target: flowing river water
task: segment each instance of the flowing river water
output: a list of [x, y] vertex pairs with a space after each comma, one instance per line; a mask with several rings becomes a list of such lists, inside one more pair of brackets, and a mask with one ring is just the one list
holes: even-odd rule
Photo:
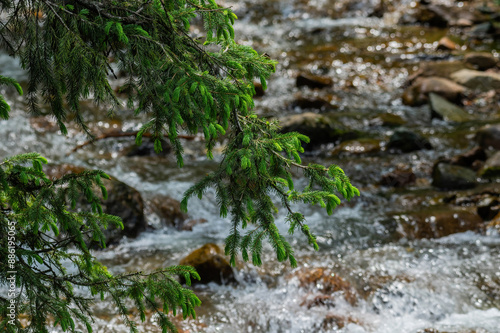
[[[382, 114], [397, 115], [406, 122], [406, 126], [428, 138], [435, 149], [401, 154], [330, 154], [334, 144], [323, 146], [306, 155], [303, 160], [340, 165], [361, 191], [362, 196], [336, 209], [331, 217], [317, 207], [299, 207], [318, 236], [319, 251], [315, 252], [299, 234], [292, 240], [299, 266], [296, 270], [276, 261], [271, 248], [267, 249], [262, 268], [239, 262], [236, 271], [237, 285], [209, 284], [193, 287], [203, 302], [196, 320], [176, 321], [183, 332], [355, 332], [400, 333], [435, 332], [500, 333], [500, 238], [493, 228], [478, 232], [468, 231], [434, 239], [394, 236], [399, 226], [390, 221], [393, 212], [414, 212], [424, 210], [451, 193], [437, 191], [429, 184], [432, 164], [441, 156], [452, 156], [473, 146], [472, 135], [483, 124], [500, 119], [500, 113], [476, 114], [474, 120], [459, 126], [431, 119], [428, 106], [408, 107], [401, 103], [402, 86], [421, 61], [451, 56], [435, 51], [437, 40], [447, 33], [442, 29], [395, 25], [399, 16], [413, 5], [409, 0], [398, 3], [399, 9], [380, 18], [367, 17], [377, 4], [370, 0], [354, 2], [321, 0], [313, 1], [246, 0], [225, 2], [241, 18], [234, 24], [238, 40], [280, 61], [277, 72], [270, 81], [265, 95], [256, 100], [256, 111], [264, 117], [276, 117], [303, 112], [292, 104], [299, 94], [329, 100], [339, 121], [347, 126], [385, 142], [394, 129], [373, 124], [373, 119]], [[0, 122], [0, 157], [34, 150], [41, 153], [55, 163], [68, 163], [90, 168], [99, 168], [140, 191], [146, 201], [161, 193], [179, 200], [186, 189], [216, 165], [219, 154], [213, 162], [205, 159], [201, 142], [186, 143], [186, 166], [179, 171], [172, 157], [126, 157], [118, 152], [132, 144], [130, 139], [105, 140], [71, 153], [69, 152], [86, 138], [74, 128], [67, 137], [61, 136], [50, 122], [33, 122], [24, 111], [23, 100], [12, 95], [9, 99], [15, 106], [11, 120]], [[135, 239], [125, 239], [118, 245], [95, 253], [114, 273], [152, 269], [174, 264], [193, 250], [209, 242], [221, 245], [227, 234], [229, 221], [219, 217], [214, 193], [208, 192], [203, 199], [190, 201], [189, 213], [192, 218], [204, 218], [209, 222], [195, 226], [192, 231], [180, 231], [170, 228], [144, 232]], [[317, 295], [325, 295], [321, 279], [305, 287], [300, 280], [300, 273], [318, 269], [347, 281], [354, 290], [354, 300], [346, 298], [345, 291], [338, 291], [319, 301]], [[89, 104], [88, 121], [96, 132], [115, 127], [131, 131], [140, 127], [140, 120], [134, 119], [131, 112], [123, 111], [118, 119], [110, 120]], [[129, 332], [108, 301], [95, 303], [95, 332]], [[377, 185], [381, 176], [399, 165], [410, 166], [417, 177], [417, 184], [398, 190]], [[295, 77], [302, 71], [333, 78], [334, 89], [317, 91], [295, 88]], [[1, 56], [2, 75], [13, 76], [22, 81], [26, 75], [7, 56]], [[151, 317], [138, 326], [141, 332], [157, 332]], [[281, 230], [286, 234], [285, 212], [278, 212]], [[155, 225], [157, 216], [148, 215], [149, 223]], [[490, 44], [484, 44], [484, 49], [495, 48]]]

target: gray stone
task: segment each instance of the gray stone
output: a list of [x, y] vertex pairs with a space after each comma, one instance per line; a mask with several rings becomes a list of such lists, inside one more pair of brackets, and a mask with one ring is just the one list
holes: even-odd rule
[[483, 92], [488, 91], [494, 89], [500, 89], [500, 74], [488, 72], [477, 71], [475, 70], [464, 69], [451, 74], [451, 78], [456, 82], [466, 87], [474, 90], [478, 90]]
[[470, 116], [461, 108], [449, 102], [449, 101], [438, 95], [430, 92], [429, 96], [430, 104], [433, 118], [435, 117], [446, 121], [459, 122], [464, 122], [470, 120]]
[[472, 188], [476, 186], [477, 182], [477, 177], [475, 172], [470, 169], [456, 165], [452, 165], [444, 163], [439, 163], [434, 166], [432, 174], [433, 182], [432, 180], [432, 185], [439, 188], [452, 190], [455, 189], [463, 189]]

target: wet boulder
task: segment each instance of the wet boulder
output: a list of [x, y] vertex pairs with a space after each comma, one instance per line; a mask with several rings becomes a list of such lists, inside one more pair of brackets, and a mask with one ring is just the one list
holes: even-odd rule
[[[144, 214], [144, 203], [140, 192], [128, 185], [113, 178], [110, 180], [104, 180], [103, 182], [108, 193], [108, 199], [102, 201], [102, 206], [104, 213], [121, 217], [124, 227], [123, 231], [115, 226], [109, 226], [104, 232], [106, 239], [106, 244], [113, 244], [119, 242], [123, 237], [136, 238], [142, 231], [146, 230], [147, 224]], [[68, 164], [52, 165], [47, 168], [46, 173], [50, 178], [59, 178], [67, 174], [77, 174], [86, 170], [85, 168]], [[87, 209], [91, 209], [83, 197], [77, 204], [78, 208]], [[96, 194], [101, 192], [96, 189]]]
[[445, 28], [449, 25], [452, 18], [450, 15], [449, 7], [446, 7], [442, 5], [426, 5], [420, 4], [416, 10], [414, 17], [416, 23], [423, 24], [433, 27]]
[[156, 227], [161, 227], [165, 226], [170, 227], [175, 227], [180, 230], [182, 229], [184, 221], [188, 218], [187, 214], [181, 211], [180, 202], [168, 196], [162, 195], [156, 195], [150, 199], [147, 205], [147, 210], [148, 214], [155, 214], [159, 219], [159, 225]]
[[483, 71], [495, 67], [498, 61], [491, 53], [482, 52], [478, 53], [475, 52], [465, 55], [464, 60], [465, 64], [476, 70]]
[[192, 219], [185, 221], [182, 225], [181, 229], [184, 231], [192, 231], [195, 226], [206, 223], [209, 221], [203, 218], [199, 218], [197, 219]]
[[476, 166], [482, 162], [486, 161], [487, 155], [484, 149], [480, 147], [476, 147], [462, 154], [453, 157], [449, 160], [449, 164], [461, 166], [472, 169], [477, 171]]
[[446, 121], [457, 122], [465, 122], [470, 120], [470, 115], [461, 108], [442, 97], [434, 93], [430, 93], [429, 98], [432, 118], [442, 119]]
[[491, 220], [500, 213], [500, 197], [491, 195], [485, 195], [476, 203], [477, 210], [477, 214], [485, 221]]
[[417, 106], [425, 104], [428, 102], [428, 95], [432, 93], [436, 94], [451, 102], [459, 103], [466, 89], [465, 87], [445, 78], [435, 77], [418, 77], [413, 83], [413, 84], [404, 91], [402, 98], [405, 105], [413, 106]]
[[120, 230], [112, 227], [108, 228], [105, 232], [107, 243], [115, 243], [125, 236], [131, 238], [137, 237], [142, 231], [146, 230], [147, 224], [144, 214], [144, 203], [141, 194], [137, 190], [122, 182], [112, 178], [112, 180], [104, 183], [108, 193], [108, 199], [103, 202], [103, 210], [105, 213], [118, 216], [122, 218], [124, 229]]
[[[289, 276], [288, 277], [289, 279], [295, 277], [298, 279], [300, 287], [313, 291], [319, 292], [321, 297], [324, 295], [329, 296], [335, 296], [331, 294], [338, 293], [343, 295], [344, 299], [353, 305], [357, 303], [357, 295], [355, 290], [350, 283], [328, 268], [322, 267], [318, 267], [314, 268], [304, 268], [296, 271]], [[305, 300], [304, 304], [309, 307], [314, 306], [315, 301], [319, 305], [330, 301], [329, 299], [323, 297], [317, 300], [316, 297], [311, 300]]]
[[419, 150], [428, 149], [432, 149], [432, 146], [428, 140], [422, 136], [409, 130], [405, 128], [399, 128], [390, 137], [386, 147], [389, 151], [394, 152], [399, 152], [406, 153]]
[[379, 140], [373, 139], [363, 138], [361, 139], [344, 141], [339, 144], [331, 151], [331, 155], [337, 155], [342, 153], [353, 154], [351, 155], [370, 154], [380, 152], [381, 148], [381, 144]]
[[416, 180], [416, 176], [413, 171], [409, 168], [397, 168], [390, 172], [383, 175], [380, 181], [380, 185], [384, 186], [393, 187], [404, 187], [411, 184], [414, 184]]
[[299, 74], [296, 79], [296, 86], [300, 88], [301, 87], [306, 86], [313, 89], [320, 89], [332, 86], [333, 82], [331, 78], [326, 77], [316, 76], [305, 74]]
[[334, 142], [340, 138], [345, 131], [343, 126], [325, 114], [317, 114], [310, 112], [300, 114], [292, 115], [280, 118], [281, 128], [281, 132], [298, 132], [308, 136], [311, 140], [310, 144], [314, 145], [331, 142]]
[[393, 216], [399, 226], [398, 231], [401, 235], [410, 239], [430, 239], [443, 237], [451, 234], [463, 232], [471, 230], [474, 231], [480, 231], [483, 226], [482, 219], [475, 213], [466, 209], [432, 208], [424, 211], [404, 213]]
[[491, 157], [487, 159], [481, 171], [480, 172], [481, 177], [488, 178], [493, 178], [497, 179], [500, 178], [500, 151], [496, 151]]
[[255, 93], [254, 97], [261, 97], [265, 95], [265, 91], [261, 83], [254, 82], [253, 84], [254, 84]]
[[451, 38], [444, 36], [446, 37], [442, 37], [438, 42], [437, 50], [445, 51], [449, 51], [454, 50], [458, 48], [457, 44], [450, 39]]
[[406, 122], [401, 116], [394, 114], [389, 113], [385, 113], [374, 118], [370, 121], [370, 125], [373, 126], [398, 127], [406, 124]]
[[171, 147], [169, 143], [165, 140], [161, 140], [162, 151], [156, 153], [154, 147], [154, 141], [148, 138], [139, 146], [135, 144], [128, 149], [124, 155], [128, 157], [132, 157], [136, 156], [140, 157], [153, 156], [158, 156], [165, 157], [169, 155], [171, 151]]
[[460, 70], [466, 68], [466, 66], [463, 62], [459, 61], [435, 61], [431, 62], [424, 62], [420, 64], [419, 69], [410, 76], [409, 76], [407, 85], [411, 85], [417, 78], [422, 77], [420, 78], [438, 77], [442, 78], [449, 79], [451, 74]]
[[464, 69], [451, 74], [451, 79], [457, 83], [466, 87], [470, 89], [484, 92], [486, 91], [500, 89], [500, 74], [491, 72], [486, 72], [467, 69]]
[[288, 106], [293, 109], [298, 108], [303, 110], [310, 109], [324, 111], [332, 110], [334, 107], [330, 102], [325, 99], [321, 97], [305, 97], [301, 95], [292, 101], [292, 103]]
[[234, 273], [232, 268], [226, 259], [222, 250], [216, 244], [208, 243], [197, 249], [192, 252], [180, 261], [180, 265], [185, 265], [194, 267], [200, 276], [201, 280], [193, 280], [192, 283], [198, 283], [205, 284], [210, 282], [214, 282], [218, 284], [224, 284], [230, 282], [235, 282]]
[[477, 184], [477, 178], [476, 173], [472, 170], [461, 166], [448, 164], [449, 163], [438, 163], [433, 167], [432, 176], [432, 185], [441, 189], [446, 189], [450, 190], [459, 189], [466, 189], [475, 187]]
[[500, 124], [490, 124], [480, 128], [476, 134], [475, 139], [481, 147], [486, 148], [492, 148], [500, 151]]

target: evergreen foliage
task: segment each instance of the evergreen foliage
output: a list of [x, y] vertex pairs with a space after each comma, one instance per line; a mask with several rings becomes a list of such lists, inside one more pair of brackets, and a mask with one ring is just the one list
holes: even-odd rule
[[[231, 216], [231, 222], [225, 250], [234, 265], [239, 252], [245, 260], [260, 266], [263, 241], [267, 239], [274, 248], [279, 261], [289, 260], [292, 266], [296, 266], [292, 248], [275, 224], [276, 198], [286, 210], [290, 235], [299, 229], [314, 248], [318, 246], [301, 213], [293, 211], [292, 203], [299, 202], [321, 205], [330, 214], [340, 202], [336, 192], [348, 200], [359, 193], [338, 166], [302, 165], [300, 155], [303, 151], [301, 144], [309, 139], [298, 133], [281, 133], [277, 123], [260, 119], [252, 112], [255, 78], [266, 88], [266, 81], [275, 69], [276, 62], [248, 47], [235, 43], [233, 25], [236, 16], [231, 10], [218, 5], [212, 0], [95, 1], [91, 0], [58, 1], [44, 0], [1, 1], [0, 47], [12, 56], [19, 58], [29, 77], [26, 89], [28, 110], [37, 115], [46, 104], [56, 119], [63, 134], [67, 133], [66, 124], [71, 118], [91, 137], [79, 105], [81, 100], [90, 98], [97, 104], [109, 105], [110, 115], [119, 110], [120, 103], [109, 81], [119, 75], [127, 78], [120, 91], [128, 95], [127, 105], [148, 118], [135, 138], [139, 145], [145, 133], [152, 134], [157, 152], [161, 150], [161, 138], [167, 136], [176, 155], [179, 167], [183, 165], [183, 148], [178, 136], [180, 131], [192, 133], [203, 132], [209, 159], [217, 139], [225, 135], [226, 145], [222, 161], [217, 169], [187, 191], [181, 207], [186, 211], [188, 199], [194, 195], [201, 198], [208, 187], [215, 188], [221, 217]], [[100, 188], [106, 198], [102, 180], [108, 176], [99, 170], [50, 180], [42, 172], [43, 158], [35, 153], [11, 157], [0, 164], [0, 233], [5, 234], [10, 224], [16, 224], [17, 287], [22, 291], [17, 298], [18, 313], [26, 313], [31, 323], [26, 327], [8, 325], [7, 311], [8, 299], [0, 298], [0, 330], [48, 332], [47, 326], [51, 321], [65, 330], [75, 331], [75, 320], [85, 323], [89, 332], [92, 315], [89, 310], [96, 294], [111, 297], [133, 333], [136, 325], [128, 318], [127, 299], [133, 301], [143, 321], [147, 307], [158, 313], [158, 322], [164, 332], [176, 332], [166, 313], [181, 307], [184, 316], [194, 315], [194, 307], [200, 303], [195, 295], [176, 281], [175, 276], [200, 278], [192, 268], [179, 266], [148, 273], [140, 272], [114, 276], [93, 257], [86, 245], [90, 239], [105, 245], [102, 230], [110, 224], [122, 225], [117, 218], [103, 213], [95, 190]], [[7, 285], [7, 240], [1, 238], [0, 285]], [[301, 189], [295, 188], [292, 176], [293, 169], [301, 169], [309, 184]], [[75, 203], [83, 196], [91, 205], [92, 212], [75, 211]], [[8, 119], [9, 106], [0, 95], [0, 117]], [[0, 84], [13, 84], [22, 93], [19, 84], [0, 75]], [[198, 36], [189, 28], [193, 23], [205, 32]], [[90, 291], [90, 295], [83, 294], [80, 289]], [[250, 224], [252, 230], [242, 234]]]

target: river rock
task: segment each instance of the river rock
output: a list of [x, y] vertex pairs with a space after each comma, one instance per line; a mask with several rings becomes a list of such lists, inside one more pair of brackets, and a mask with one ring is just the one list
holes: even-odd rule
[[485, 195], [477, 204], [477, 213], [484, 221], [488, 221], [493, 219], [497, 215], [500, 213], [500, 197], [496, 196], [489, 195]]
[[312, 109], [324, 111], [332, 110], [334, 108], [329, 101], [320, 97], [309, 97], [299, 96], [289, 105], [293, 109], [298, 107], [299, 108], [304, 110], [308, 109]]
[[200, 276], [201, 280], [192, 280], [193, 283], [197, 283], [206, 284], [210, 282], [214, 282], [218, 284], [224, 284], [230, 282], [235, 282], [234, 273], [232, 268], [226, 259], [223, 252], [216, 244], [208, 243], [197, 249], [192, 252], [180, 261], [180, 265], [185, 265], [194, 267]]
[[442, 28], [447, 27], [452, 19], [449, 6], [447, 7], [440, 5], [419, 5], [414, 16], [416, 23], [424, 24], [433, 27], [437, 27]]
[[336, 141], [344, 133], [343, 126], [327, 115], [321, 114], [317, 114], [310, 112], [300, 114], [292, 115], [280, 118], [281, 128], [281, 132], [298, 132], [308, 136], [311, 140], [311, 144], [314, 145]]
[[459, 61], [435, 61], [431, 62], [424, 62], [420, 64], [419, 69], [410, 76], [409, 76], [407, 85], [411, 85], [417, 78], [422, 77], [437, 77], [449, 79], [451, 74], [460, 70], [466, 68], [466, 66], [463, 62]]
[[484, 92], [486, 91], [500, 89], [500, 74], [495, 73], [491, 72], [485, 72], [467, 69], [464, 69], [451, 74], [451, 78], [457, 83], [473, 90], [478, 90]]
[[157, 195], [150, 199], [147, 206], [147, 212], [156, 214], [160, 220], [160, 225], [157, 227], [167, 226], [171, 227], [175, 227], [180, 230], [183, 229], [184, 222], [188, 217], [187, 213], [182, 212], [180, 206], [180, 202], [168, 196], [162, 195]]
[[484, 165], [484, 166], [480, 172], [481, 177], [488, 178], [500, 178], [500, 151], [496, 151], [491, 157], [487, 159]]
[[[110, 180], [102, 180], [108, 192], [108, 199], [102, 201], [101, 205], [104, 213], [121, 217], [125, 229], [122, 230], [114, 226], [109, 226], [104, 232], [107, 245], [117, 243], [124, 237], [134, 238], [138, 236], [140, 232], [146, 230], [147, 224], [144, 214], [144, 203], [141, 195], [137, 190], [122, 182], [113, 178]], [[86, 170], [85, 168], [68, 164], [62, 164], [47, 168], [46, 174], [52, 178], [59, 178], [66, 174], [77, 174]], [[83, 197], [77, 205], [83, 209], [90, 209], [88, 204]], [[101, 193], [97, 189], [97, 193]]]
[[195, 226], [206, 223], [209, 221], [203, 218], [199, 218], [197, 219], [191, 219], [184, 222], [181, 229], [184, 231], [192, 231]]
[[430, 93], [429, 96], [430, 105], [432, 113], [432, 118], [437, 118], [442, 119], [446, 121], [459, 122], [464, 122], [470, 120], [470, 115], [461, 108], [450, 102], [444, 98], [434, 93]]
[[428, 140], [422, 136], [411, 131], [405, 128], [399, 128], [392, 134], [387, 145], [387, 149], [392, 152], [401, 152], [406, 153], [419, 150], [426, 149], [432, 149], [432, 146]]
[[[338, 292], [342, 293], [346, 301], [353, 305], [357, 303], [357, 298], [355, 290], [351, 285], [351, 284], [338, 275], [334, 273], [331, 269], [323, 267], [318, 267], [314, 268], [303, 268], [293, 273], [289, 278], [293, 277], [297, 277], [300, 283], [300, 287], [311, 290], [318, 291], [322, 294], [329, 296], [334, 293]], [[309, 304], [311, 302], [305, 302]]]
[[453, 157], [449, 160], [449, 164], [461, 166], [468, 168], [478, 171], [479, 170], [474, 167], [487, 159], [487, 155], [484, 149], [480, 147], [476, 147], [462, 154]]
[[301, 87], [306, 86], [313, 89], [320, 89], [332, 86], [333, 82], [331, 78], [325, 77], [316, 76], [305, 74], [299, 74], [296, 79], [296, 85], [297, 87]]
[[337, 155], [342, 153], [346, 153], [356, 155], [363, 154], [378, 153], [381, 149], [381, 145], [379, 140], [373, 139], [363, 138], [365, 139], [350, 140], [342, 142], [335, 147], [331, 152], [331, 155]]
[[448, 51], [454, 50], [458, 48], [457, 44], [450, 39], [451, 38], [444, 36], [446, 37], [442, 37], [438, 42], [437, 50]]
[[497, 63], [497, 59], [490, 53], [480, 52], [482, 53], [470, 53], [464, 56], [464, 62], [471, 67], [480, 71], [482, 71], [495, 67]]
[[380, 181], [381, 186], [398, 187], [403, 187], [415, 183], [416, 179], [416, 175], [414, 173], [411, 169], [396, 168], [395, 170], [383, 175]]
[[261, 83], [259, 82], [255, 82], [253, 83], [254, 85], [255, 93], [254, 97], [261, 97], [265, 95], [265, 92]]
[[465, 91], [465, 87], [447, 79], [438, 77], [418, 77], [413, 83], [413, 84], [404, 91], [402, 98], [405, 105], [415, 106], [422, 105], [428, 102], [428, 96], [431, 92], [437, 94], [451, 102], [459, 102]]
[[481, 147], [486, 148], [492, 148], [500, 151], [500, 124], [490, 124], [480, 128], [476, 134], [475, 139]]
[[482, 219], [476, 214], [466, 209], [459, 209], [433, 208], [425, 211], [406, 213], [395, 215], [394, 218], [401, 227], [397, 230], [404, 237], [411, 239], [421, 239], [425, 238], [430, 239], [443, 237], [451, 234], [463, 232], [471, 230], [478, 231], [483, 227]]
[[437, 163], [434, 167], [432, 173], [432, 185], [441, 189], [463, 189], [472, 188], [476, 186], [477, 182], [477, 177], [475, 172], [467, 168], [455, 165], [444, 163]]
[[151, 156], [160, 156], [165, 157], [169, 155], [171, 151], [171, 147], [169, 143], [165, 140], [161, 140], [162, 151], [158, 153], [155, 152], [154, 145], [154, 141], [148, 138], [139, 146], [135, 144], [123, 155], [129, 157], [140, 156], [138, 157]]
[[401, 126], [406, 124], [406, 121], [400, 116], [395, 114], [389, 113], [383, 113], [385, 114], [381, 114], [375, 118], [370, 121], [370, 125], [375, 126], [397, 127]]

